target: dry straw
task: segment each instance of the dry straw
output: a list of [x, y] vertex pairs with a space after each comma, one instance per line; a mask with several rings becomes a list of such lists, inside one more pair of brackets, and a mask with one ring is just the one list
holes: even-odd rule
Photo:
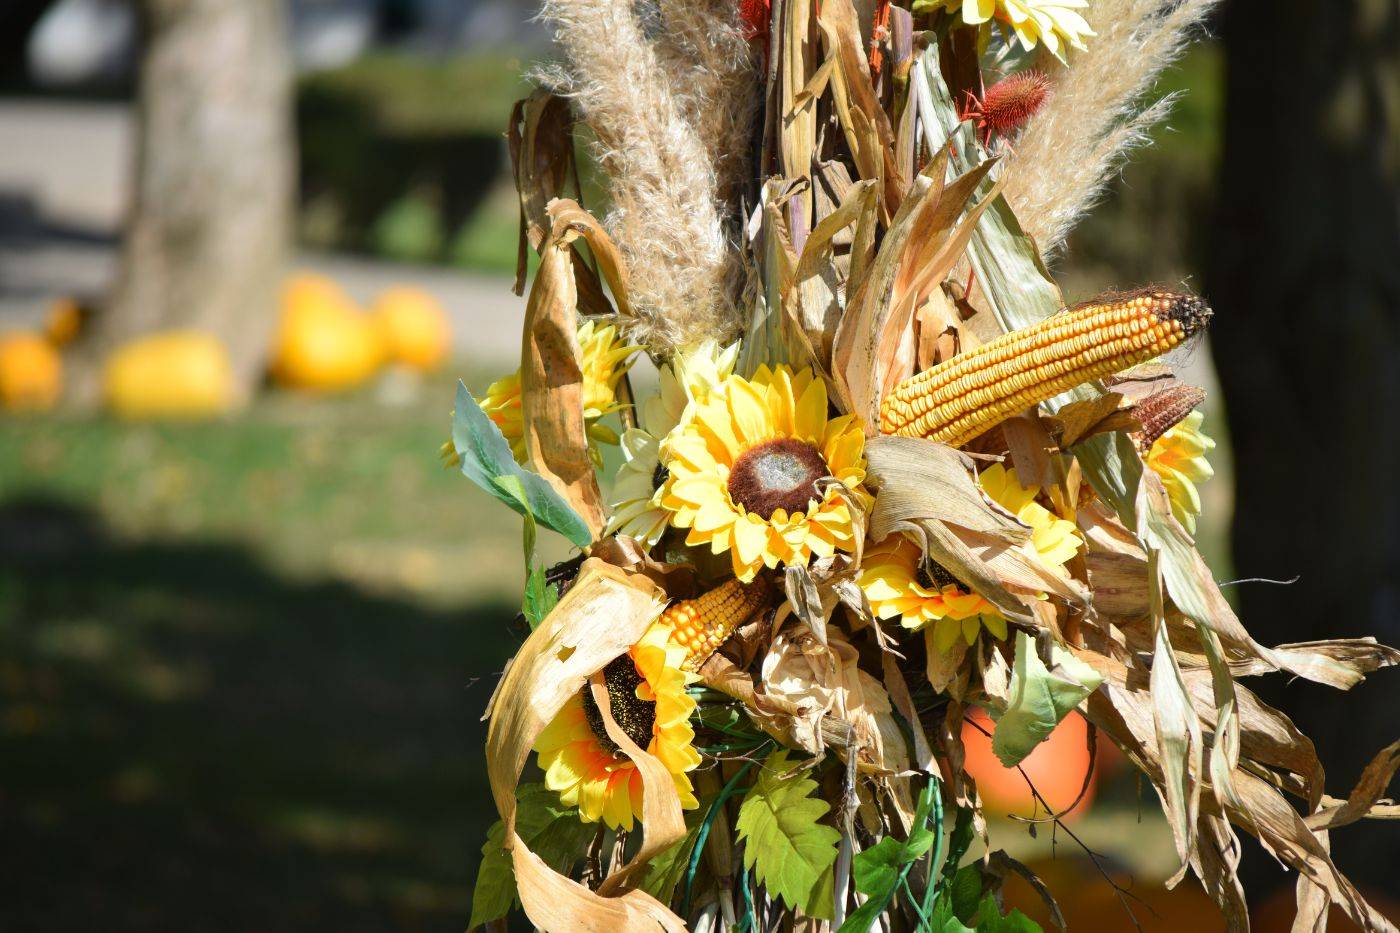
[[720, 1], [635, 3], [630, 0], [546, 0], [541, 15], [556, 26], [556, 38], [568, 61], [564, 69], [545, 77], [571, 99], [593, 133], [595, 155], [610, 179], [612, 206], [606, 224], [626, 257], [637, 321], [635, 337], [661, 355], [706, 338], [734, 336], [740, 324], [734, 295], [739, 275], [738, 252], [734, 247], [732, 197], [744, 178], [749, 127], [756, 98], [752, 56], [734, 5]]
[[1213, 8], [1217, 0], [1094, 0], [1087, 17], [1096, 34], [1087, 51], [1074, 53], [1071, 67], [1059, 71], [1053, 96], [1030, 121], [1007, 159], [1005, 193], [1021, 223], [1047, 257], [1059, 252], [1075, 224], [1094, 204], [1130, 150], [1146, 143], [1149, 129], [1168, 115], [1172, 104], [1171, 97], [1144, 104], [1144, 96], [1162, 70], [1178, 58], [1190, 40], [1193, 31]]

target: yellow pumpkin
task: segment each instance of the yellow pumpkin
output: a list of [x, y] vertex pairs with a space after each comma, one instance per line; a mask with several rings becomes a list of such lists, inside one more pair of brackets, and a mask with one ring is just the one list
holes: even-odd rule
[[408, 287], [397, 287], [380, 294], [371, 313], [382, 337], [387, 358], [424, 372], [438, 368], [451, 348], [451, 327], [446, 314], [438, 301], [424, 290]]
[[374, 374], [382, 361], [382, 348], [377, 330], [374, 325], [333, 282], [320, 276], [298, 275], [291, 280], [284, 291], [282, 316], [274, 348], [271, 369], [274, 378], [283, 386], [322, 391], [342, 390], [358, 385]]
[[62, 362], [56, 349], [42, 337], [31, 333], [13, 333], [0, 337], [0, 407], [11, 410], [47, 410], [55, 405], [61, 393], [62, 383]]
[[107, 359], [103, 375], [103, 384], [106, 402], [116, 415], [129, 419], [210, 417], [226, 411], [234, 399], [234, 381], [231, 367], [224, 345], [210, 335], [192, 331], [171, 331], [141, 337], [118, 348]]

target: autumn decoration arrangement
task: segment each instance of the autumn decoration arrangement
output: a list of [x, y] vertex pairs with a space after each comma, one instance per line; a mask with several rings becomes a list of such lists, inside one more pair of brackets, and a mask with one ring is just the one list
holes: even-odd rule
[[[524, 294], [530, 251], [539, 259], [524, 307], [520, 368], [475, 394], [459, 385], [446, 461], [523, 518], [528, 632], [490, 700], [486, 765], [499, 820], [485, 842], [470, 924], [501, 926], [516, 909], [541, 930], [1032, 930], [1037, 924], [999, 898], [1006, 877], [1027, 877], [1052, 907], [1056, 892], [994, 845], [961, 740], [965, 720], [987, 721], [995, 754], [1007, 768], [1022, 762], [1067, 717], [1083, 717], [1157, 791], [1180, 865], [1169, 886], [1193, 873], [1235, 930], [1247, 928], [1238, 834], [1249, 833], [1297, 877], [1298, 930], [1316, 930], [1332, 904], [1364, 929], [1393, 929], [1336, 868], [1330, 854], [1356, 819], [1398, 814], [1382, 793], [1400, 758], [1400, 744], [1383, 751], [1347, 796], [1330, 796], [1311, 742], [1249, 689], [1254, 677], [1302, 678], [1345, 690], [1400, 656], [1369, 638], [1267, 647], [1240, 623], [1193, 543], [1213, 442], [1202, 429], [1202, 392], [1173, 373], [1171, 352], [1206, 333], [1215, 309], [1181, 287], [1145, 286], [1068, 303], [1048, 270], [1105, 179], [1170, 104], [1144, 95], [1211, 5], [1201, 0], [914, 0], [912, 7], [847, 0], [545, 0], [563, 58], [511, 115], [509, 141], [522, 219], [517, 290]], [[607, 205], [581, 204], [580, 146], [608, 181]], [[550, 567], [535, 548], [543, 530], [564, 536], [576, 556]], [[1066, 815], [1043, 808], [1028, 816], [1050, 824]]]

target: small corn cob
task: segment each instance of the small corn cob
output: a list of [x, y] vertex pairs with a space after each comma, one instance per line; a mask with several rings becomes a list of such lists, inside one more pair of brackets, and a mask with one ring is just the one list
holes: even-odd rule
[[754, 615], [770, 597], [770, 586], [762, 576], [747, 584], [732, 579], [696, 598], [674, 602], [663, 612], [662, 621], [672, 624], [674, 640], [687, 649], [687, 656], [682, 665], [683, 670], [695, 671], [731, 636], [736, 629]]
[[882, 433], [929, 438], [957, 447], [964, 444], [1013, 415], [1087, 381], [1097, 379], [1165, 353], [1203, 329], [1213, 312], [1200, 298], [1154, 289], [1102, 297], [1023, 329], [1007, 333], [974, 350], [952, 358], [899, 384], [881, 404]]
[[1132, 414], [1142, 426], [1142, 430], [1132, 434], [1132, 438], [1141, 453], [1146, 454], [1156, 440], [1185, 418], [1205, 400], [1206, 392], [1198, 387], [1186, 384], [1177, 384], [1146, 397], [1132, 408]]

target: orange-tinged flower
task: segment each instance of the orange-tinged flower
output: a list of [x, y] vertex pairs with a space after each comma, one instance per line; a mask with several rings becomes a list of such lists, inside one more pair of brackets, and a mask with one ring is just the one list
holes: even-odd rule
[[[684, 809], [699, 806], [687, 774], [701, 763], [699, 754], [693, 747], [694, 731], [689, 721], [697, 703], [686, 691], [687, 675], [680, 669], [687, 652], [672, 640], [670, 626], [655, 622], [631, 649], [603, 669], [613, 718], [632, 741], [658, 758], [671, 774]], [[634, 763], [607, 736], [600, 713], [587, 688], [569, 700], [534, 742], [547, 787], [558, 793], [563, 804], [577, 807], [584, 822], [601, 821], [613, 829], [630, 830], [643, 813], [643, 781]]]

